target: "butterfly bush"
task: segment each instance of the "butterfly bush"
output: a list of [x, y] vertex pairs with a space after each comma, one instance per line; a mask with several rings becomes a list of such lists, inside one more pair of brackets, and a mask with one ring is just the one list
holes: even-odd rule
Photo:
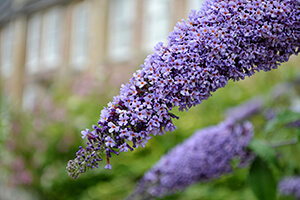
[[296, 199], [300, 199], [300, 178], [299, 176], [295, 176], [293, 177], [289, 177], [283, 178], [283, 179], [279, 181], [278, 188], [279, 194], [287, 196], [292, 196], [296, 198]]
[[192, 136], [181, 144], [178, 145], [165, 155], [147, 172], [145, 174], [136, 187], [133, 193], [128, 199], [153, 199], [156, 197], [161, 197], [166, 194], [171, 194], [179, 190], [179, 191], [183, 190], [188, 186], [196, 182], [205, 182], [220, 177], [221, 175], [229, 173], [233, 171], [232, 164], [233, 159], [239, 159], [240, 161], [239, 167], [246, 166], [253, 157], [248, 152], [246, 148], [249, 142], [252, 138], [254, 134], [251, 122], [237, 123], [233, 120], [227, 120], [216, 126], [212, 126], [195, 132]]
[[109, 161], [112, 154], [131, 151], [135, 148], [144, 147], [152, 135], [162, 135], [168, 131], [173, 131], [177, 128], [172, 121], [176, 116], [171, 112], [174, 107], [178, 107], [180, 111], [187, 110], [191, 107], [199, 104], [210, 97], [213, 92], [226, 85], [229, 80], [240, 80], [261, 70], [268, 71], [277, 67], [283, 62], [287, 61], [291, 55], [299, 53], [300, 39], [300, 0], [208, 0], [203, 5], [200, 11], [192, 10], [187, 20], [177, 23], [173, 31], [169, 34], [167, 44], [159, 43], [155, 46], [153, 53], [146, 58], [144, 64], [133, 75], [130, 82], [121, 86], [120, 93], [101, 111], [99, 123], [81, 132], [83, 138], [88, 138], [87, 146], [79, 148], [75, 159], [68, 162], [67, 170], [69, 175], [76, 178], [79, 174], [98, 166], [99, 161], [106, 157], [107, 164], [104, 168], [111, 169]]

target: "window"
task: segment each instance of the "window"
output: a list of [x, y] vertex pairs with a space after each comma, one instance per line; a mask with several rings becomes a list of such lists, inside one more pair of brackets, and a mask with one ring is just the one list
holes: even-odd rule
[[11, 22], [12, 23], [8, 23], [4, 28], [3, 26], [1, 37], [1, 60], [0, 58], [1, 64], [1, 74], [4, 76], [2, 77], [8, 78], [11, 76], [13, 69], [13, 57], [14, 37], [14, 32], [13, 25], [15, 25]]
[[60, 62], [61, 48], [62, 30], [62, 12], [61, 8], [57, 7], [53, 7], [45, 13], [44, 19], [43, 36], [43, 45], [42, 49], [43, 53], [43, 58], [44, 64], [46, 68], [52, 68], [56, 67], [59, 63]]
[[76, 5], [73, 11], [72, 24], [71, 48], [71, 61], [75, 69], [81, 70], [85, 67], [87, 59], [88, 47], [89, 38], [88, 37], [89, 17], [88, 12], [89, 14], [88, 6], [86, 2], [81, 2]]
[[190, 13], [192, 9], [196, 9], [197, 11], [200, 10], [201, 7], [203, 2], [205, 1], [203, 0], [189, 0], [188, 3], [187, 9], [188, 13]]
[[148, 50], [153, 50], [153, 48], [159, 41], [165, 42], [167, 38], [168, 34], [171, 30], [170, 23], [170, 10], [171, 4], [170, 0], [145, 0], [144, 7], [145, 12], [144, 17], [143, 37], [144, 37], [143, 40], [144, 48]]
[[135, 0], [112, 0], [108, 2], [110, 2], [109, 27], [108, 38], [109, 36], [109, 56], [112, 61], [123, 61], [130, 58], [132, 54], [134, 27], [135, 11]]
[[29, 21], [28, 22], [27, 40], [26, 61], [26, 66], [30, 74], [31, 73], [35, 73], [39, 70], [40, 58], [40, 52], [41, 32], [41, 14], [37, 13], [30, 17]]

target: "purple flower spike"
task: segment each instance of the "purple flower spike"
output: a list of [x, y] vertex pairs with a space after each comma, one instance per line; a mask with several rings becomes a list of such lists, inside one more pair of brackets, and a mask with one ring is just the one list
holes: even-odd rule
[[300, 199], [300, 177], [295, 176], [293, 177], [287, 177], [279, 181], [278, 188], [279, 195], [280, 194], [286, 196], [292, 196], [296, 199]]
[[246, 148], [253, 135], [252, 125], [248, 122], [241, 124], [236, 123], [232, 120], [228, 120], [218, 125], [206, 128], [198, 131], [192, 136], [181, 144], [178, 145], [160, 159], [157, 164], [145, 174], [136, 187], [134, 193], [127, 199], [140, 199], [139, 197], [143, 197], [142, 199], [152, 199], [163, 196], [166, 194], [171, 194], [178, 190], [183, 190], [188, 186], [196, 182], [204, 182], [218, 178], [222, 175], [232, 172], [231, 162], [234, 158], [238, 158], [240, 161], [240, 167], [245, 166], [252, 157], [248, 153]]
[[[170, 112], [174, 107], [178, 107], [180, 111], [187, 110], [191, 107], [199, 104], [210, 97], [214, 91], [226, 85], [229, 80], [240, 80], [261, 70], [268, 71], [278, 67], [281, 62], [287, 61], [292, 54], [297, 54], [300, 50], [300, 0], [274, 0], [270, 1], [252, 0], [207, 0], [200, 11], [193, 10], [190, 14], [188, 19], [176, 24], [174, 31], [169, 34], [167, 44], [159, 43], [155, 46], [153, 54], [149, 55], [140, 69], [135, 72], [130, 82], [121, 86], [120, 94], [114, 97], [102, 111], [96, 129], [97, 136], [89, 139], [90, 144], [88, 149], [78, 151], [87, 155], [93, 154], [100, 159], [107, 148], [122, 149], [122, 145], [126, 143], [134, 147], [145, 146], [147, 140], [151, 138], [150, 134], [155, 135], [162, 135], [167, 131], [174, 131], [176, 127], [171, 120], [177, 117]], [[90, 163], [91, 159], [86, 160], [78, 156], [67, 169], [69, 175], [75, 177], [84, 172], [93, 165], [98, 166], [98, 162]], [[107, 136], [115, 142], [114, 146], [107, 144]], [[87, 168], [87, 163], [91, 164]]]

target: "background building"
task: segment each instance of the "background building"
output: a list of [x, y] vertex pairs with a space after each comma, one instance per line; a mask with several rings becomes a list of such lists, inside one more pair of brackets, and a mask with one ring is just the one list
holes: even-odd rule
[[35, 101], [42, 97], [53, 83], [67, 80], [71, 82], [84, 74], [89, 74], [105, 81], [105, 84], [114, 84], [119, 85], [123, 82], [128, 80], [132, 73], [152, 50], [155, 44], [160, 41], [166, 41], [167, 35], [181, 18], [187, 18], [191, 8], [200, 8], [202, 0], [78, 0], [0, 0], [0, 74], [2, 98], [11, 103], [18, 109], [32, 109]]

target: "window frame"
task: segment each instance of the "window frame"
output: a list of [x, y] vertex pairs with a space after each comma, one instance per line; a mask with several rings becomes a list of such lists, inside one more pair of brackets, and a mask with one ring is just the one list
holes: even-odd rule
[[88, 59], [89, 45], [89, 32], [90, 24], [89, 5], [87, 2], [83, 1], [84, 2], [77, 3], [74, 7], [72, 11], [72, 20], [71, 25], [72, 23], [71, 34], [71, 45], [70, 53], [71, 63], [74, 69], [78, 70], [82, 70], [86, 68], [87, 63]]
[[[142, 43], [143, 48], [147, 51], [152, 51], [155, 45], [159, 42], [167, 42], [167, 37], [169, 33], [171, 30], [171, 11], [170, 7], [172, 2], [169, 0], [144, 0], [144, 12], [143, 19], [145, 26], [143, 26]], [[161, 16], [164, 16], [162, 17], [157, 17], [157, 14]]]
[[26, 65], [27, 71], [31, 74], [37, 73], [37, 72], [41, 70], [40, 67], [41, 61], [40, 56], [41, 58], [41, 49], [42, 19], [42, 15], [40, 12], [36, 13], [31, 16], [30, 17], [28, 21], [27, 39], [26, 54]]
[[51, 69], [55, 68], [60, 64], [61, 60], [62, 50], [61, 46], [63, 37], [63, 27], [62, 29], [63, 23], [63, 9], [59, 6], [54, 6], [56, 7], [49, 8], [44, 14], [43, 20], [42, 37], [42, 51], [43, 66], [47, 69]]
[[136, 0], [110, 0], [109, 16], [108, 39], [109, 42], [108, 47], [108, 56], [111, 62], [121, 62], [129, 60], [133, 56], [134, 36], [135, 32], [134, 30], [134, 26], [136, 15]]
[[15, 42], [14, 38], [15, 34], [14, 26], [14, 22], [10, 22], [2, 28], [1, 33], [1, 74], [3, 78], [7, 78], [11, 77], [14, 69], [14, 50]]

